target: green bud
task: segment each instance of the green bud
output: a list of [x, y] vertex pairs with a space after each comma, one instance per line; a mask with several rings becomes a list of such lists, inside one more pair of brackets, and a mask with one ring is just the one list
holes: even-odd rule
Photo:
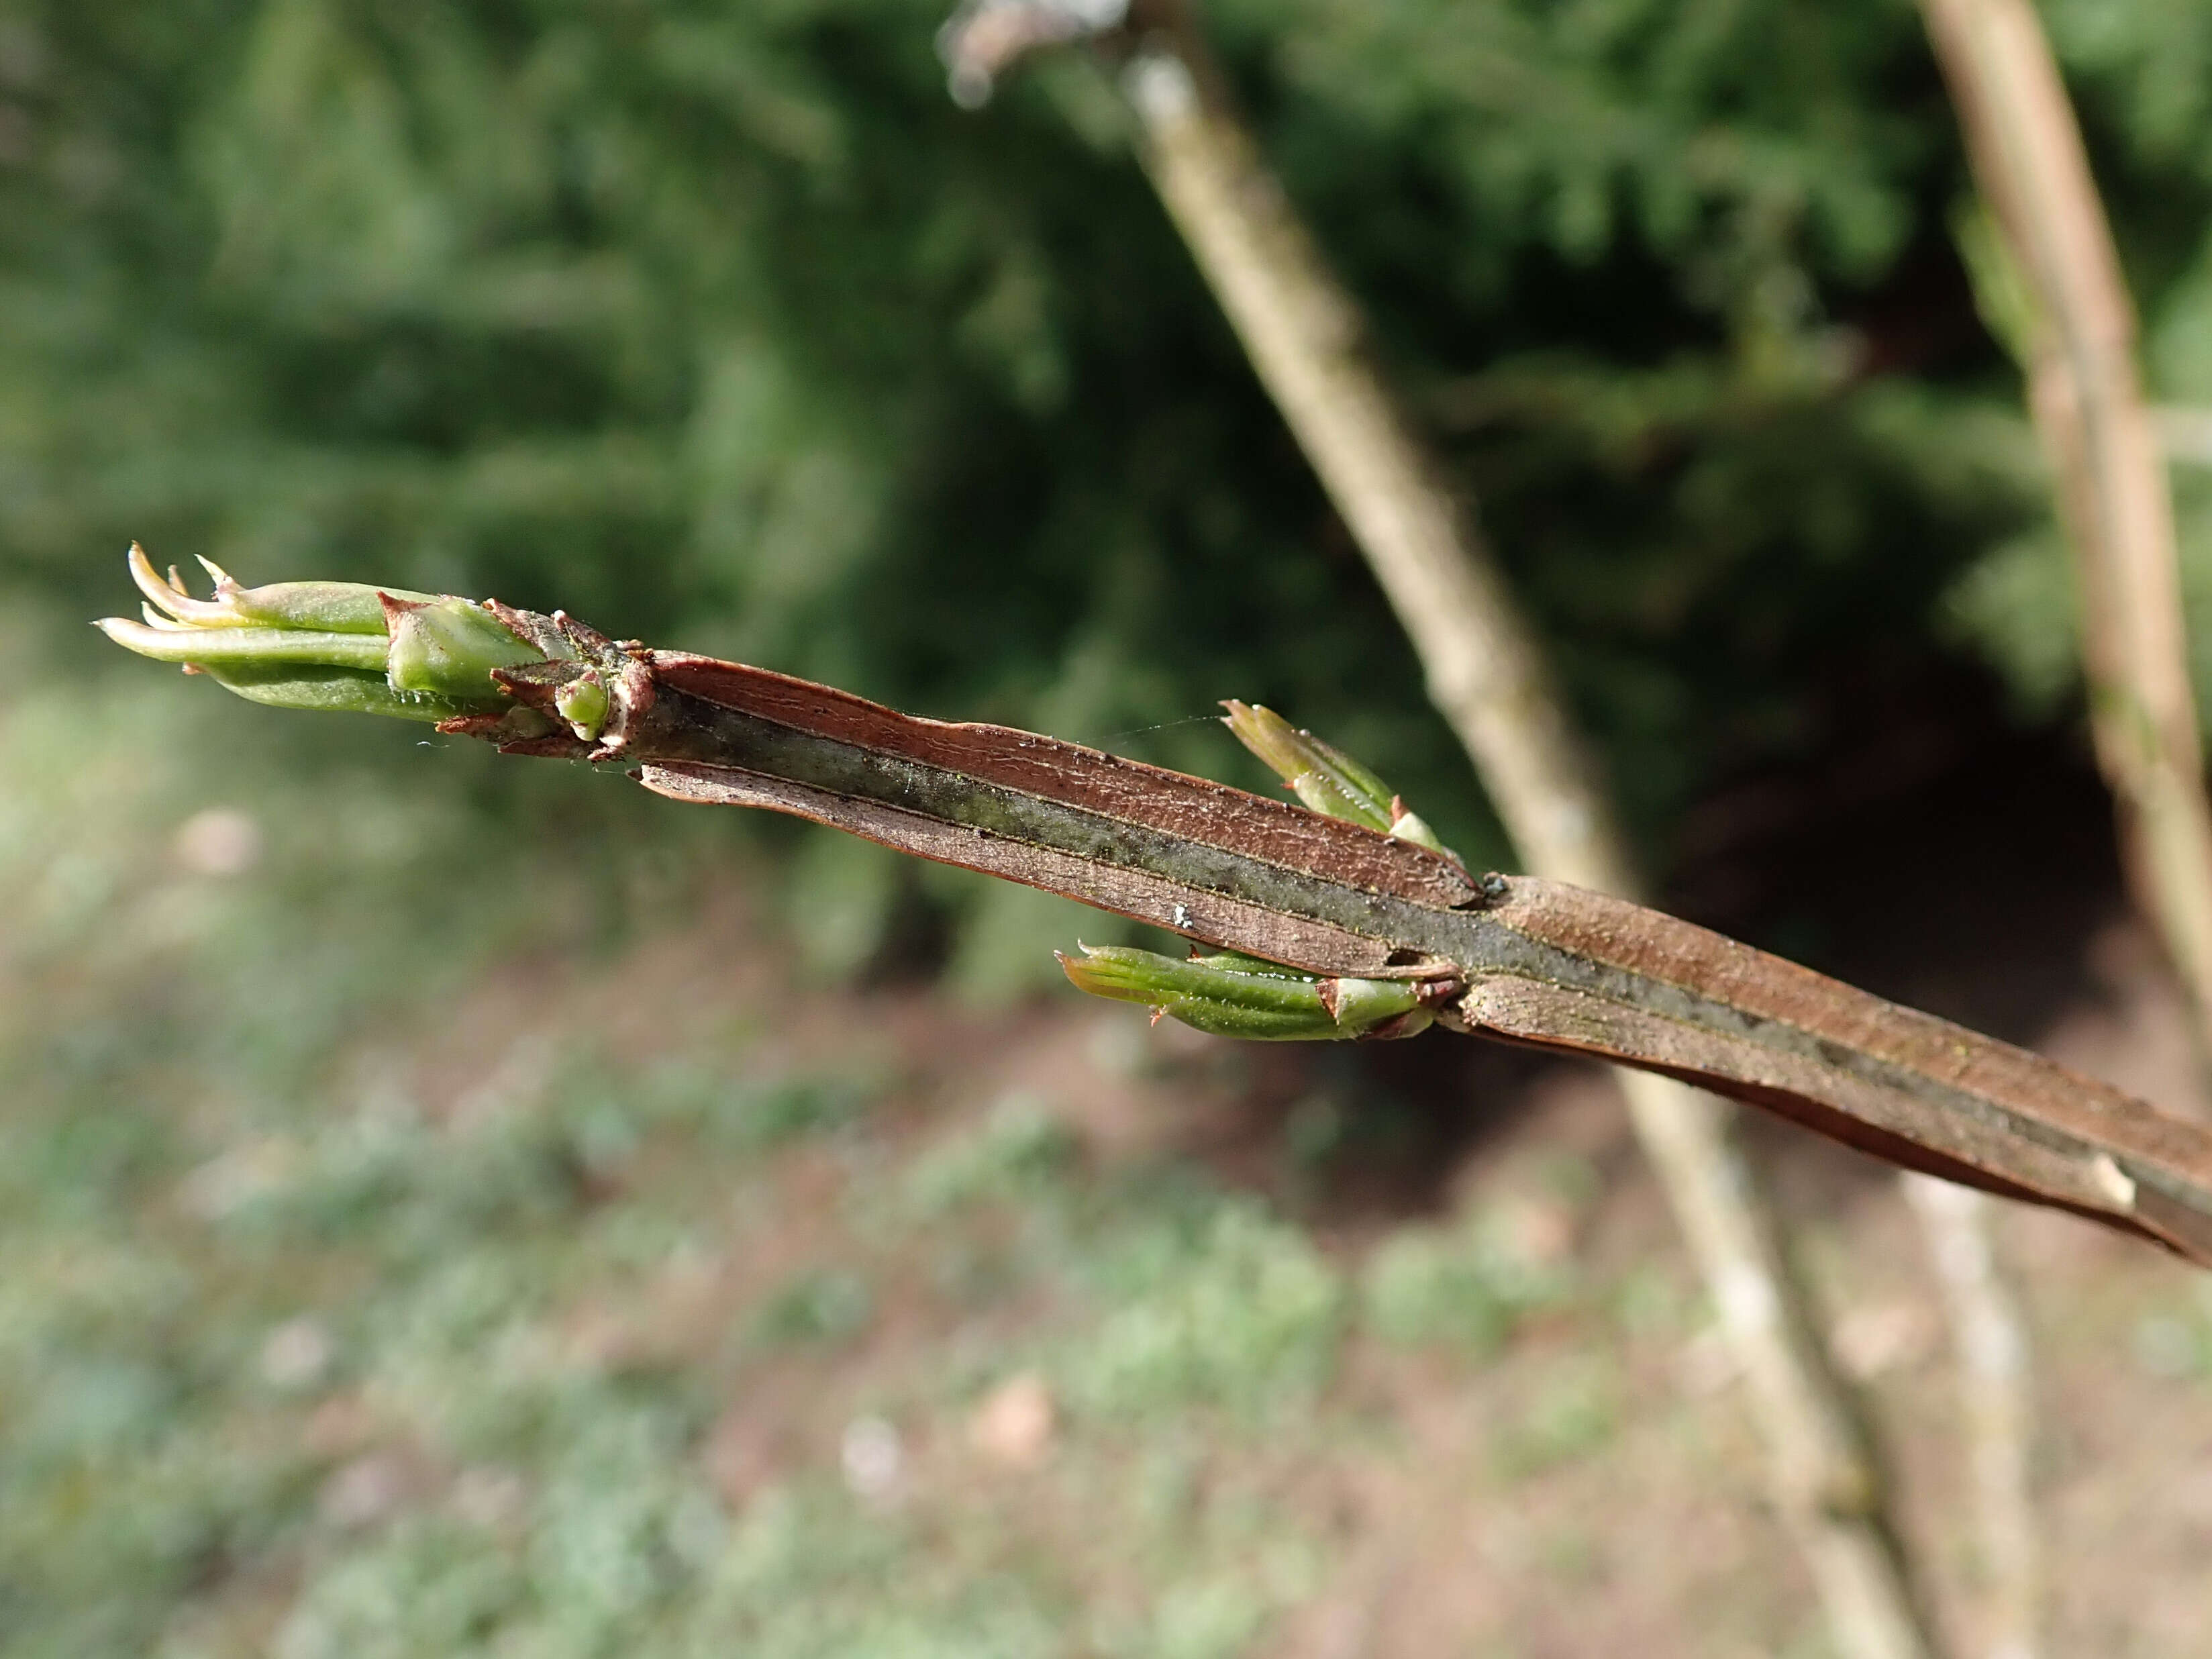
[[1231, 711], [1223, 721], [1249, 750], [1277, 773], [1308, 809], [1325, 816], [1351, 822], [1459, 860], [1420, 817], [1410, 811], [1385, 783], [1358, 762], [1267, 708], [1229, 699], [1222, 705]]
[[1394, 796], [1392, 801], [1394, 816], [1387, 833], [1394, 838], [1423, 847], [1457, 861], [1457, 855], [1443, 844], [1431, 828], [1418, 815], [1405, 809], [1401, 799]]
[[130, 554], [131, 572], [147, 600], [144, 623], [110, 617], [97, 623], [112, 640], [140, 654], [203, 672], [242, 697], [275, 706], [378, 714], [432, 722], [468, 716], [509, 714], [501, 735], [542, 737], [555, 729], [544, 717], [520, 708], [491, 678], [492, 670], [543, 661], [547, 653], [525, 641], [484, 608], [463, 599], [329, 582], [281, 583], [249, 590], [204, 559], [216, 587], [214, 599], [194, 599], [173, 568], [164, 580], [136, 543]]
[[1146, 1006], [1211, 1035], [1267, 1041], [1346, 1040], [1367, 1036], [1407, 1036], [1425, 1027], [1431, 1018], [1414, 985], [1407, 981], [1318, 977], [1229, 951], [1182, 961], [1131, 947], [1084, 947], [1081, 959], [1055, 953], [1070, 982], [1090, 994]]
[[238, 626], [159, 628], [120, 618], [106, 618], [96, 623], [113, 641], [154, 659], [215, 668], [248, 670], [284, 664], [313, 665], [381, 672], [386, 666], [386, 641], [358, 634], [289, 630]]
[[383, 635], [388, 630], [383, 601], [386, 598], [412, 602], [434, 602], [440, 596], [359, 584], [329, 581], [306, 581], [271, 584], [252, 589], [238, 589], [227, 597], [238, 613], [258, 623], [367, 635]]
[[[431, 723], [483, 712], [482, 706], [429, 695], [393, 691], [384, 674], [343, 667], [286, 665], [261, 667], [206, 667], [209, 676], [239, 696], [269, 706], [318, 711], [378, 714]], [[515, 736], [538, 735], [538, 731], [517, 729]], [[532, 712], [517, 708], [509, 717]], [[537, 730], [546, 729], [541, 717]]]
[[1340, 1034], [1347, 1036], [1382, 1036], [1407, 1037], [1427, 1028], [1434, 1018], [1428, 1008], [1421, 1004], [1417, 988], [1404, 981], [1340, 977], [1318, 982]]
[[327, 581], [288, 582], [246, 589], [210, 559], [198, 560], [215, 584], [213, 599], [204, 600], [191, 596], [173, 566], [166, 580], [156, 572], [140, 545], [133, 542], [128, 558], [133, 579], [149, 602], [148, 622], [157, 627], [182, 626], [198, 629], [260, 627], [296, 630], [381, 635], [387, 631], [382, 597], [428, 602], [441, 597], [362, 584]]
[[1229, 699], [1222, 705], [1230, 711], [1224, 722], [1247, 748], [1279, 775], [1309, 810], [1384, 833], [1390, 830], [1392, 794], [1387, 786], [1356, 762], [1308, 732], [1297, 729], [1271, 709]]
[[594, 741], [600, 736], [611, 712], [611, 700], [604, 678], [596, 668], [587, 668], [557, 688], [553, 695], [556, 710], [580, 741]]
[[545, 653], [520, 637], [484, 608], [463, 599], [447, 597], [427, 601], [390, 599], [386, 607], [390, 629], [387, 678], [394, 692], [426, 694], [493, 708], [505, 703], [507, 696], [490, 679], [492, 670], [545, 660]]

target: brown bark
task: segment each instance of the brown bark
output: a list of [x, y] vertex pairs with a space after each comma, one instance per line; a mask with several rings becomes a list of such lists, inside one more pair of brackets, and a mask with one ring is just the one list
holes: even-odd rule
[[1437, 1014], [1474, 1033], [1642, 1067], [1762, 1106], [1894, 1164], [2081, 1213], [2212, 1263], [2212, 1133], [2018, 1048], [1867, 994], [1697, 926], [1620, 899], [1534, 877], [1472, 876], [1449, 857], [1353, 823], [1032, 732], [908, 717], [842, 692], [756, 667], [679, 653], [612, 648], [571, 621], [562, 624], [582, 657], [498, 672], [497, 678], [534, 707], [556, 706], [561, 680], [594, 671], [623, 683], [623, 736], [611, 753], [574, 736], [508, 740], [502, 718], [447, 722], [526, 753], [584, 755], [636, 767], [646, 786], [678, 799], [787, 811], [905, 851], [1031, 884], [1317, 975], [1403, 979], [1420, 984]]

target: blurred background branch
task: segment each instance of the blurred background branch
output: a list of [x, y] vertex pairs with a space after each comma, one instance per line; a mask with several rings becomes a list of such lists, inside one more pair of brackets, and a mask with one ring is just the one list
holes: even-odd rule
[[2038, 1423], [2025, 1312], [2019, 1292], [1995, 1256], [1990, 1200], [1972, 1189], [1910, 1174], [1902, 1179], [1906, 1196], [1926, 1231], [1952, 1333], [1978, 1534], [1979, 1563], [1988, 1587], [1988, 1638], [1982, 1650], [1992, 1659], [2030, 1659], [2042, 1649], [2045, 1589], [2033, 1479]]
[[2030, 402], [2075, 555], [2081, 602], [2083, 658], [2099, 760], [2118, 805], [2134, 890], [2195, 1000], [2212, 1054], [2212, 807], [2208, 807], [2171, 500], [2156, 426], [2142, 394], [2136, 357], [2136, 316], [2071, 106], [2041, 26], [2027, 0], [1922, 0], [1929, 31], [1958, 110], [1977, 184], [1999, 234], [1983, 263], [2002, 257], [2010, 274], [1984, 269], [1978, 285], [1996, 329], [2020, 356], [2029, 380]]

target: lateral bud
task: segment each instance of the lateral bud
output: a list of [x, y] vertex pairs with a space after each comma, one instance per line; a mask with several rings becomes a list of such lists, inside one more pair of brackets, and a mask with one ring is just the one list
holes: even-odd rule
[[1458, 862], [1457, 855], [1442, 843], [1431, 828], [1379, 778], [1357, 761], [1264, 706], [1250, 705], [1231, 699], [1222, 705], [1230, 711], [1223, 720], [1242, 744], [1278, 775], [1307, 809], [1418, 845]]
[[1155, 1019], [1168, 1016], [1212, 1035], [1263, 1041], [1387, 1039], [1413, 1036], [1433, 1022], [1435, 1006], [1453, 987], [1445, 981], [1421, 981], [1315, 976], [1234, 952], [1222, 952], [1181, 960], [1131, 947], [1081, 947], [1083, 957], [1054, 953], [1071, 983], [1089, 994], [1150, 1006]]
[[484, 702], [506, 701], [493, 677], [495, 671], [544, 660], [544, 653], [481, 606], [459, 598], [447, 597], [425, 601], [386, 596], [381, 596], [390, 642], [386, 659], [386, 675], [393, 690]]
[[556, 710], [580, 741], [597, 741], [606, 723], [611, 703], [605, 678], [597, 669], [587, 667], [556, 690], [554, 699]]

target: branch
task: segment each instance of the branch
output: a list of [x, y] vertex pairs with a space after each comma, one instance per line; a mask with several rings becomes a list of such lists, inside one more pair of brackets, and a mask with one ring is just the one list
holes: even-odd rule
[[[764, 807], [849, 830], [902, 851], [1024, 883], [1307, 974], [1449, 985], [1435, 1001], [1445, 1024], [1513, 1042], [1597, 1057], [1689, 1081], [1771, 1109], [1893, 1163], [2085, 1215], [2212, 1266], [2212, 1134], [2021, 1049], [1896, 1005], [1656, 911], [1535, 877], [1473, 876], [1446, 854], [1355, 823], [1026, 731], [909, 717], [844, 692], [756, 667], [609, 639], [574, 620], [455, 599], [353, 589], [356, 631], [299, 625], [338, 585], [283, 584], [191, 601], [139, 561], [143, 583], [163, 606], [160, 625], [109, 618], [100, 626], [130, 649], [201, 671], [256, 702], [403, 714], [523, 754], [619, 766], [653, 791], [684, 801]], [[365, 631], [372, 609], [389, 620], [388, 634]], [[386, 652], [380, 685], [368, 658]]]

